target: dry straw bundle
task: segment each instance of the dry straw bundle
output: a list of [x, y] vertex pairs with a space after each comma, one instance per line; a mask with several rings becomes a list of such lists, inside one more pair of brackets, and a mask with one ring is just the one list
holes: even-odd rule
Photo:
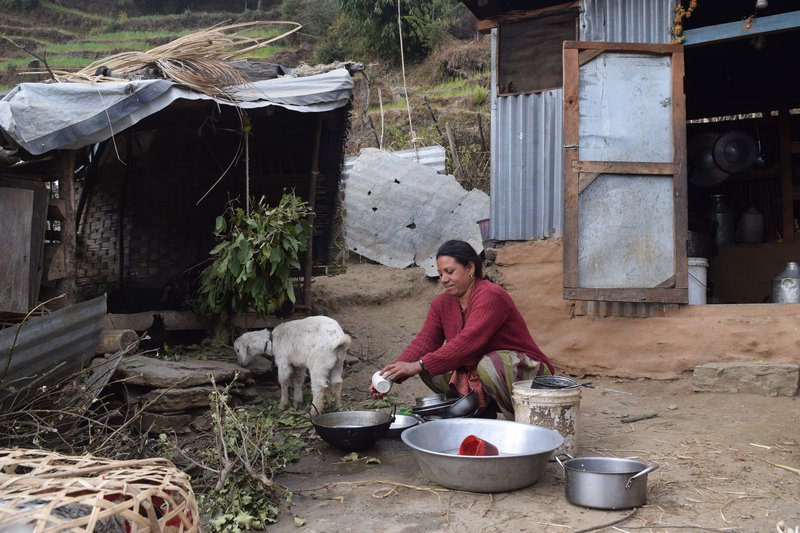
[[118, 461], [88, 456], [66, 456], [40, 450], [0, 449], [0, 531], [55, 532], [59, 531], [104, 533], [117, 532], [157, 532], [192, 533], [200, 531], [198, 508], [188, 476], [179, 470], [168, 460], [161, 458], [124, 461]]
[[[247, 83], [247, 77], [225, 61], [264, 47], [297, 31], [302, 27], [299, 23], [288, 21], [254, 21], [225, 25], [218, 25], [179, 38], [145, 52], [121, 52], [96, 61], [76, 73], [59, 73], [59, 79], [66, 81], [91, 82], [104, 81], [124, 81], [146, 68], [155, 68], [165, 77], [211, 96], [228, 98], [226, 89], [231, 86]], [[293, 28], [275, 37], [264, 40], [241, 34], [246, 30], [269, 25], [291, 25]]]

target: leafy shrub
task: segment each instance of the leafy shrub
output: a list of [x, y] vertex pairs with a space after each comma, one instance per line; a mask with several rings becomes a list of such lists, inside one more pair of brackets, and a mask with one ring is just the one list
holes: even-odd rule
[[[356, 31], [360, 38], [352, 42], [361, 48], [353, 52], [381, 58], [395, 64], [400, 63], [399, 45], [400, 41], [397, 18], [397, 4], [395, 0], [339, 0], [342, 15], [351, 27]], [[427, 56], [456, 23], [460, 15], [457, 0], [407, 0], [401, 4], [400, 20], [402, 25], [404, 54], [407, 61], [419, 60]]]
[[269, 207], [263, 197], [257, 203], [252, 201], [249, 215], [243, 207], [230, 204], [227, 210], [227, 217], [217, 216], [214, 234], [218, 244], [209, 252], [214, 261], [202, 272], [199, 294], [195, 307], [197, 312], [203, 316], [216, 318], [224, 324], [232, 315], [252, 309], [261, 316], [274, 313], [287, 299], [294, 304], [295, 298], [291, 277], [293, 269], [300, 269], [299, 253], [306, 249], [311, 226], [306, 217], [310, 211], [307, 203], [292, 194], [284, 194], [276, 207]]
[[280, 7], [281, 15], [284, 20], [299, 22], [303, 27], [299, 32], [292, 35], [290, 39], [317, 41], [322, 40], [326, 35], [331, 24], [337, 17], [338, 9], [336, 0], [283, 0]]

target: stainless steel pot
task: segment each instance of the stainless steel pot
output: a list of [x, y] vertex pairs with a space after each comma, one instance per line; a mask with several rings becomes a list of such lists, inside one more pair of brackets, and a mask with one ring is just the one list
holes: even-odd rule
[[[452, 489], [486, 493], [515, 490], [532, 484], [539, 479], [553, 453], [564, 441], [563, 437], [555, 431], [545, 428], [511, 421], [468, 418], [453, 418], [426, 422], [406, 430], [401, 435], [402, 441], [411, 448], [423, 474], [434, 482]], [[463, 440], [472, 434], [497, 446], [500, 454], [496, 456], [472, 456], [458, 455], [459, 448]]]
[[[555, 458], [565, 473], [565, 493], [567, 501], [573, 504], [585, 507], [601, 509], [624, 509], [638, 507], [645, 504], [647, 500], [647, 474], [657, 469], [658, 465], [649, 466], [639, 461], [608, 457], [583, 457], [573, 458], [567, 454], [560, 454]], [[568, 456], [568, 460], [562, 462], [561, 455]]]

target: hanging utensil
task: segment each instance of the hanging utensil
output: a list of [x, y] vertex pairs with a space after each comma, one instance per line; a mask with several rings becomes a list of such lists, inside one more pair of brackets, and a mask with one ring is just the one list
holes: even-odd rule
[[764, 158], [760, 136], [759, 128], [756, 128], [757, 156], [753, 165], [758, 168], [762, 168], [766, 166], [765, 158]]

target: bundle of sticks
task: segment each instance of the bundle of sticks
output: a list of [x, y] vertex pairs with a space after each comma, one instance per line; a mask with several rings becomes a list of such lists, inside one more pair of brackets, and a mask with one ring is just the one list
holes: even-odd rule
[[[298, 23], [287, 21], [252, 21], [225, 25], [221, 24], [179, 38], [145, 52], [134, 51], [118, 53], [96, 61], [76, 72], [56, 72], [59, 81], [80, 82], [91, 82], [126, 81], [144, 69], [151, 68], [164, 77], [203, 93], [217, 97], [228, 98], [227, 87], [248, 83], [247, 77], [227, 61], [242, 56], [296, 32], [303, 26]], [[291, 29], [275, 37], [260, 39], [245, 35], [243, 31], [266, 25], [291, 25]]]

